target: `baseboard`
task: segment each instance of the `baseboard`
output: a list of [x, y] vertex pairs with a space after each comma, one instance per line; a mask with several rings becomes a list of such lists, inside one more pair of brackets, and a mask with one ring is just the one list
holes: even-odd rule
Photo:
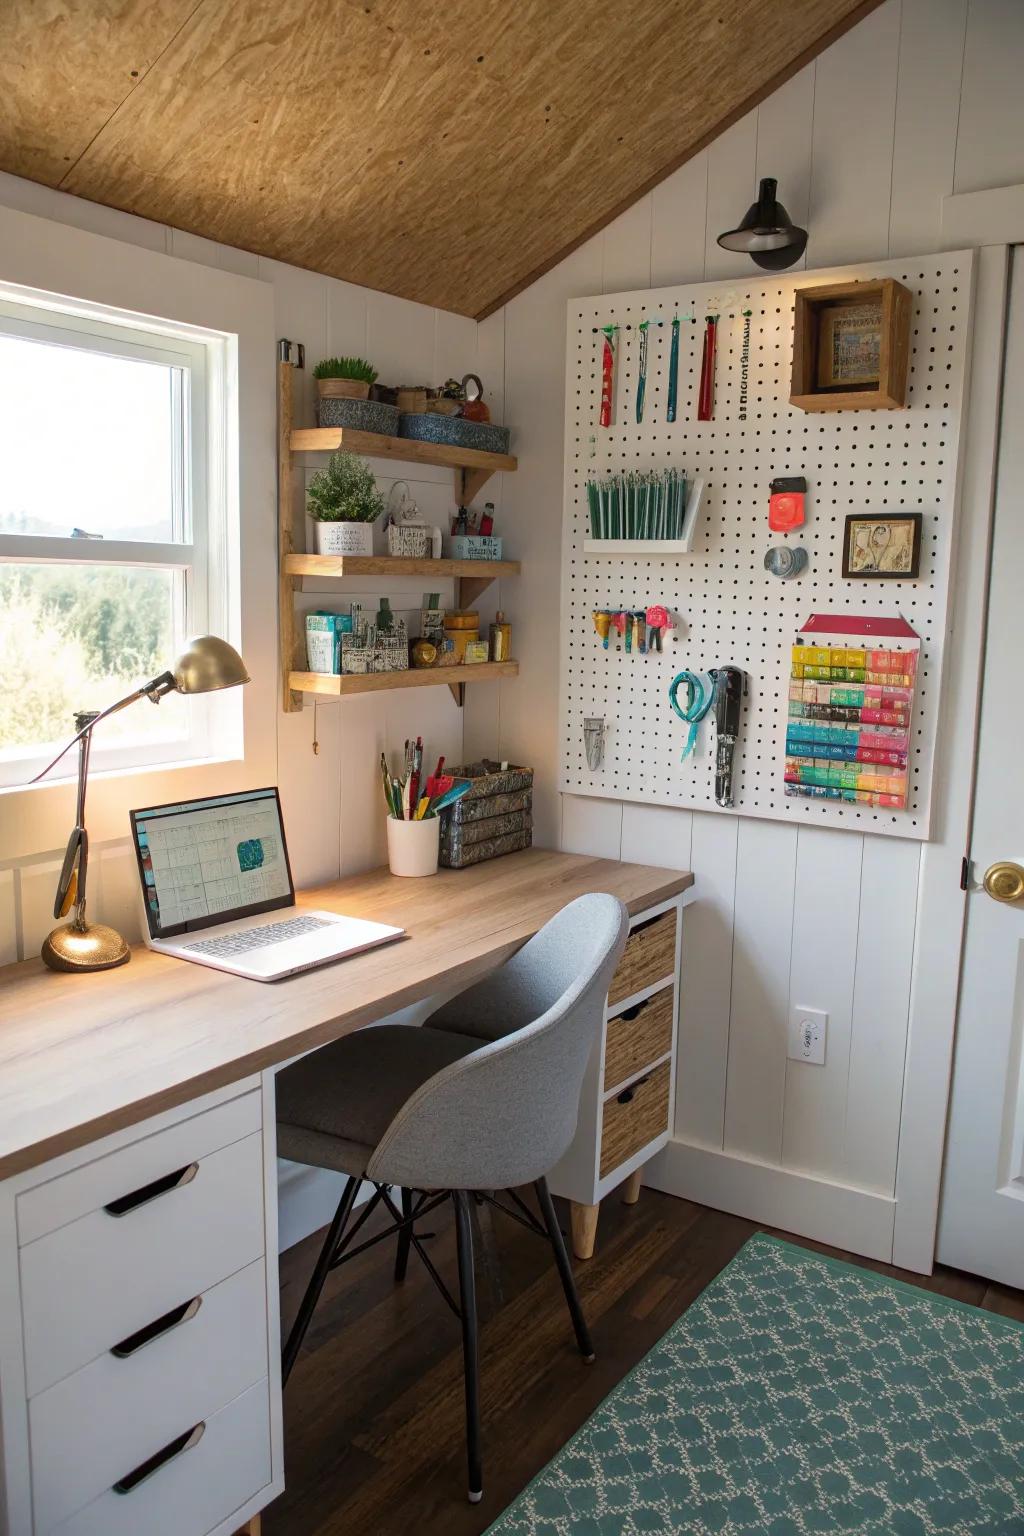
[[804, 1173], [674, 1139], [644, 1169], [644, 1183], [650, 1187], [870, 1258], [892, 1262], [896, 1199], [836, 1183]]
[[[328, 1170], [278, 1159], [278, 1248], [281, 1253], [328, 1224], [335, 1213], [345, 1182], [345, 1175]], [[355, 1203], [362, 1204], [372, 1194], [372, 1185], [364, 1182]]]

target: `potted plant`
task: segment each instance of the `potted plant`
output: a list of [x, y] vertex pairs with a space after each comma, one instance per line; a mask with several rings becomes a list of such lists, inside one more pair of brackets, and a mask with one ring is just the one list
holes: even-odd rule
[[321, 361], [313, 368], [313, 375], [317, 382], [318, 398], [341, 398], [367, 400], [371, 385], [377, 380], [377, 371], [364, 359], [356, 357], [333, 357]]
[[307, 511], [316, 524], [317, 552], [324, 554], [373, 555], [372, 523], [384, 512], [384, 500], [378, 491], [373, 474], [364, 460], [349, 452], [340, 449], [332, 455], [328, 465], [314, 476], [307, 489]]

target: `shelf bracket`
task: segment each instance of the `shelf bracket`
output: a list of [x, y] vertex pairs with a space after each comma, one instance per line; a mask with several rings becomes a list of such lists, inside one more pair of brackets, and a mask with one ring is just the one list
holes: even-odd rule
[[457, 683], [448, 685], [451, 693], [456, 703], [460, 708], [464, 707], [465, 687], [465, 683]]
[[493, 472], [489, 469], [462, 467], [456, 467], [453, 472], [454, 476], [454, 490], [456, 505], [468, 507], [481, 492]]

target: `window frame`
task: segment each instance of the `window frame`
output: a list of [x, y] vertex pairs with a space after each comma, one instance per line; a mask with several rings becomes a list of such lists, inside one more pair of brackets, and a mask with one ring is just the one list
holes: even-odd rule
[[[178, 369], [183, 386], [178, 404], [182, 439], [172, 465], [174, 517], [182, 538], [169, 541], [76, 539], [0, 532], [0, 565], [63, 564], [85, 567], [167, 570], [175, 574], [174, 614], [175, 648], [189, 635], [209, 632], [226, 633], [230, 626], [226, 490], [223, 483], [225, 392], [222, 337], [129, 314], [101, 315], [52, 295], [29, 296], [0, 287], [0, 334]], [[90, 773], [142, 771], [205, 762], [232, 750], [229, 729], [204, 698], [189, 699], [187, 731], [161, 741], [108, 744], [99, 730], [91, 754]], [[63, 741], [0, 755], [0, 791], [24, 788], [50, 761]], [[70, 753], [47, 778], [56, 781], [72, 777], [77, 770], [75, 754]], [[73, 721], [69, 720], [65, 741], [73, 735]]]

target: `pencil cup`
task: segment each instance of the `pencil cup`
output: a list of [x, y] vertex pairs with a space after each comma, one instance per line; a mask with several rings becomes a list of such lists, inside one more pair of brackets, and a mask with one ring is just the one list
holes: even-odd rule
[[424, 877], [436, 873], [438, 868], [440, 821], [437, 816], [419, 821], [400, 820], [388, 815], [387, 822], [387, 835], [389, 864], [392, 875], [407, 877]]

